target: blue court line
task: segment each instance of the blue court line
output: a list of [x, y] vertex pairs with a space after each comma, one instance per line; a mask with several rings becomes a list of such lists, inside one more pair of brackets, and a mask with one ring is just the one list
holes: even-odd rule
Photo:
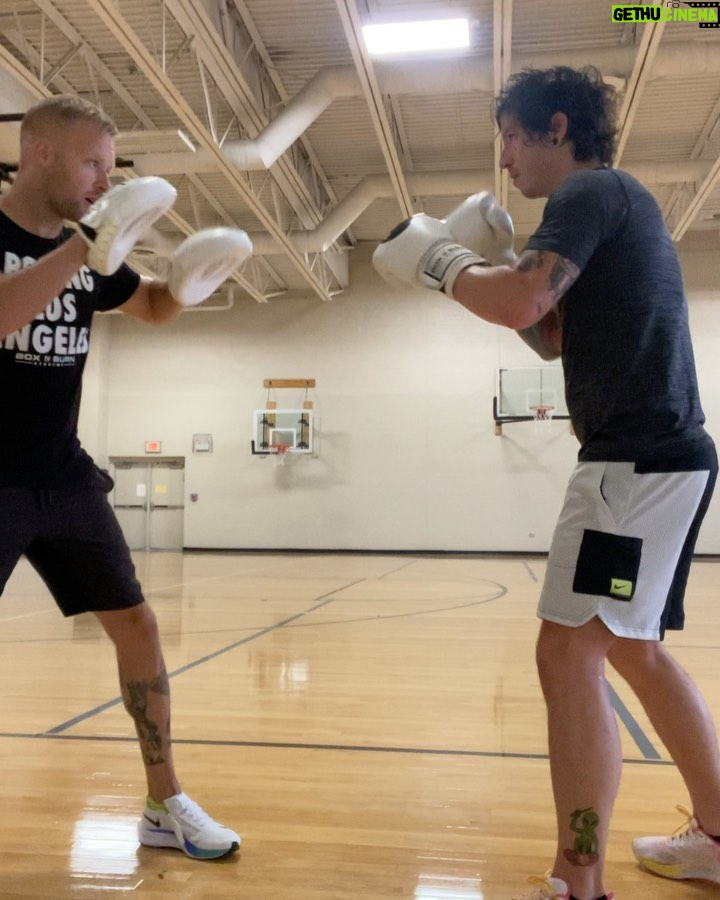
[[[332, 602], [338, 594], [365, 580], [359, 579], [319, 597], [312, 607], [278, 622], [183, 666], [168, 674], [168, 678], [173, 678], [241, 646], [298, 620]], [[661, 760], [660, 755], [638, 724], [610, 683], [606, 681], [613, 708], [625, 726], [646, 760]], [[47, 736], [58, 736], [68, 729], [122, 703], [122, 695], [95, 707], [42, 733]], [[462, 752], [460, 751], [418, 751], [410, 749], [396, 751], [391, 748], [380, 748], [389, 752]], [[240, 742], [239, 746], [256, 746], [251, 742], [247, 744]], [[527, 758], [547, 758], [530, 754]], [[486, 755], [505, 756], [505, 754], [480, 754], [474, 755]], [[361, 747], [348, 749], [368, 749]], [[338, 746], [333, 749], [344, 749]], [[6, 736], [0, 731], [0, 736]], [[525, 758], [521, 753], [519, 758]]]
[[[181, 739], [173, 739], [173, 745], [181, 744], [189, 746], [251, 748], [379, 753], [498, 759], [515, 759], [548, 761], [547, 753], [530, 753], [429, 748], [357, 745], [323, 744], [271, 741], [245, 741], [214, 739]], [[0, 732], [0, 738], [31, 739], [137, 744], [136, 736], [69, 735], [65, 734]], [[629, 765], [645, 765], [676, 766], [672, 760], [650, 758], [638, 759], [626, 758], [621, 761]]]
[[641, 752], [646, 759], [657, 760], [661, 759], [660, 755], [638, 724], [610, 683], [606, 681], [613, 708], [625, 726]]
[[[319, 597], [312, 607], [289, 617], [209, 654], [183, 666], [168, 674], [168, 678], [173, 678], [226, 653], [282, 627], [319, 609], [331, 602], [337, 594], [365, 580], [359, 579], [352, 582]], [[50, 735], [56, 735], [106, 710], [123, 703], [121, 695], [48, 730], [43, 734]]]

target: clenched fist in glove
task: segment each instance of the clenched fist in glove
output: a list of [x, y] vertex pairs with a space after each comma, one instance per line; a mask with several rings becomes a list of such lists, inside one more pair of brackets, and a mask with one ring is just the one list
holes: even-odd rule
[[445, 222], [431, 218], [423, 214], [418, 214], [400, 223], [376, 249], [373, 254], [373, 265], [387, 282], [402, 285], [420, 286], [442, 291], [451, 297], [455, 280], [462, 270], [473, 265], [488, 265], [484, 258], [458, 243]]
[[491, 265], [511, 265], [517, 260], [513, 250], [514, 230], [512, 220], [506, 210], [498, 204], [493, 195], [487, 191], [470, 196], [446, 217], [445, 222], [454, 238], [460, 243], [484, 258]]
[[205, 229], [185, 239], [170, 257], [167, 279], [170, 293], [182, 306], [193, 306], [200, 303], [212, 294], [240, 264], [252, 254], [252, 243], [246, 232], [235, 228], [217, 227]]
[[177, 193], [174, 187], [162, 178], [150, 176], [125, 182], [110, 189], [93, 204], [79, 222], [79, 232], [88, 245], [87, 265], [102, 275], [109, 275], [115, 272], [140, 238], [156, 220], [166, 212], [175, 201]]

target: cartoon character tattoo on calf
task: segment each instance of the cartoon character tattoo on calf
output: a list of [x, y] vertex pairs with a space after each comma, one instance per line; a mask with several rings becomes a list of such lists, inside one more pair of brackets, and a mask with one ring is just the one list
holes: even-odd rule
[[590, 866], [596, 863], [599, 858], [596, 831], [600, 820], [596, 812], [591, 808], [576, 810], [571, 814], [570, 829], [577, 834], [572, 849], [564, 849], [564, 856], [572, 864], [578, 866]]

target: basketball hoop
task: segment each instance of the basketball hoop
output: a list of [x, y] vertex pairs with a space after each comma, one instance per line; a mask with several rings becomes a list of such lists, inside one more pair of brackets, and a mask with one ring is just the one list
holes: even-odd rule
[[530, 412], [532, 413], [533, 417], [536, 422], [551, 422], [555, 408], [553, 405], [534, 405], [529, 407]]
[[277, 465], [284, 465], [290, 446], [287, 444], [272, 444], [271, 446], [275, 453], [275, 461]]
[[528, 406], [534, 420], [534, 430], [543, 430], [550, 427], [552, 423], [553, 414], [556, 406], [544, 404]]

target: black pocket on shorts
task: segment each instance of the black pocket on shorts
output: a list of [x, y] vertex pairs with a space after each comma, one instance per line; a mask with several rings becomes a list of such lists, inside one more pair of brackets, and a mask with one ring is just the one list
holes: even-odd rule
[[588, 529], [584, 533], [579, 553], [573, 585], [573, 590], [578, 593], [610, 597], [617, 600], [629, 602], [634, 595], [640, 563], [643, 541], [639, 538], [620, 536]]

